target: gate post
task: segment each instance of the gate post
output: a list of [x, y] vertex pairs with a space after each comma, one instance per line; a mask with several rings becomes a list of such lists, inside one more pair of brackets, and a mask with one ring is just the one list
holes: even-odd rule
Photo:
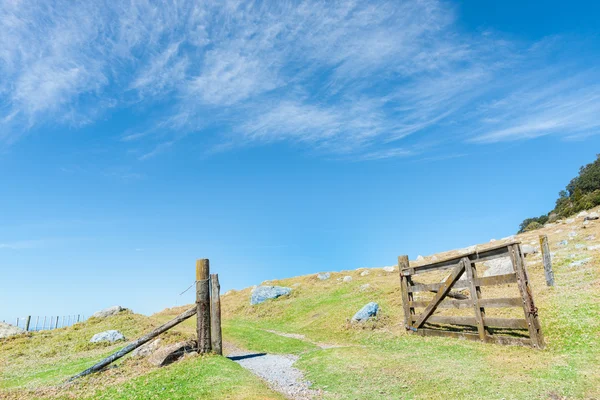
[[219, 355], [222, 355], [222, 341], [221, 318], [220, 291], [220, 286], [218, 278], [218, 274], [210, 274], [211, 290], [211, 340], [213, 352]]
[[211, 351], [210, 318], [210, 300], [209, 277], [209, 259], [201, 259], [196, 261], [196, 294], [197, 324], [198, 350], [199, 353], [208, 353]]

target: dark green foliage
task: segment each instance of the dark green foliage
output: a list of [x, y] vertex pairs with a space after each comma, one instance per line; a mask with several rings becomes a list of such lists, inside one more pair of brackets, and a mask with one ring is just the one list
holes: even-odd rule
[[527, 218], [519, 225], [519, 233], [539, 228], [548, 221], [548, 215], [552, 214], [559, 218], [567, 217], [578, 212], [592, 208], [600, 204], [600, 153], [594, 162], [580, 168], [579, 175], [571, 180], [564, 190], [560, 192], [553, 211], [546, 215], [535, 218]]
[[528, 218], [526, 219], [520, 224], [518, 233], [522, 233], [528, 231], [541, 228], [548, 220], [548, 216], [546, 215], [541, 215], [543, 216], [532, 218]]

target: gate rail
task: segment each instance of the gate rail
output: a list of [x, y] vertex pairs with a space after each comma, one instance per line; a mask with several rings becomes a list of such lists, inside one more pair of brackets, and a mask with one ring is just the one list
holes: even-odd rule
[[[480, 251], [476, 250], [424, 265], [411, 266], [406, 255], [398, 257], [405, 327], [409, 332], [425, 336], [443, 336], [503, 344], [514, 344], [527, 345], [542, 349], [545, 345], [525, 266], [524, 256], [519, 242], [509, 242], [490, 247]], [[509, 256], [514, 272], [507, 274], [482, 277], [477, 276], [477, 263]], [[516, 282], [520, 296], [504, 298], [482, 298], [482, 288]], [[499, 308], [502, 307], [522, 307], [525, 318], [487, 318], [485, 312], [485, 308]], [[450, 270], [450, 274], [441, 283], [427, 284], [415, 282], [412, 278], [424, 272]], [[473, 308], [474, 316], [447, 316], [433, 315], [438, 308]], [[529, 337], [510, 336], [492, 333], [494, 328], [501, 328], [522, 331]], [[477, 333], [437, 328], [431, 324], [452, 325], [462, 327], [477, 327]], [[426, 291], [435, 293], [431, 301], [415, 301], [413, 293]], [[469, 289], [469, 297], [450, 291], [454, 289]], [[414, 308], [425, 308], [418, 314]], [[465, 280], [459, 280], [463, 275], [467, 275]], [[455, 298], [449, 301], [448, 297]]]

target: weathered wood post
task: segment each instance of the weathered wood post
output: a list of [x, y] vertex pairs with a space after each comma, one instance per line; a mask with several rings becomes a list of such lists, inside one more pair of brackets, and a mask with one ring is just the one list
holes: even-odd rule
[[209, 277], [210, 273], [209, 268], [209, 259], [201, 259], [196, 261], [196, 298], [197, 320], [198, 352], [201, 353], [209, 353], [211, 350], [211, 338], [210, 315], [210, 292]]
[[547, 235], [540, 235], [539, 238], [545, 275], [547, 286], [554, 286], [554, 276], [552, 268], [551, 253], [549, 247], [548, 239]]
[[55, 325], [54, 329], [57, 329], [58, 328], [59, 320], [59, 316], [56, 317]]
[[398, 265], [400, 277], [401, 293], [403, 301], [404, 315], [404, 326], [409, 332], [413, 331], [409, 329], [412, 327], [412, 317], [414, 314], [414, 307], [411, 307], [410, 304], [413, 300], [413, 296], [411, 292], [409, 292], [408, 287], [412, 283], [410, 275], [407, 275], [405, 271], [402, 271], [409, 268], [409, 259], [407, 255], [403, 255], [398, 257]]
[[213, 352], [222, 356], [222, 341], [221, 318], [220, 291], [220, 286], [218, 278], [218, 274], [210, 274], [211, 290], [211, 339]]
[[46, 325], [46, 318], [48, 317], [44, 316], [43, 324], [42, 326], [42, 330], [44, 330]]
[[31, 316], [29, 315], [26, 320], [25, 329], [26, 332], [29, 331], [31, 319]]
[[40, 317], [38, 316], [37, 315], [36, 320], [34, 331], [38, 331], [38, 327], [39, 319]]

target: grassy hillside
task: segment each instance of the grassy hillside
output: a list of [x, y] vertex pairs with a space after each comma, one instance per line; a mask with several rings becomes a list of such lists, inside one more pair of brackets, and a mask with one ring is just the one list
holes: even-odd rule
[[[407, 334], [402, 327], [402, 312], [398, 273], [372, 269], [363, 277], [358, 269], [331, 274], [330, 280], [320, 281], [313, 275], [293, 278], [266, 283], [293, 287], [292, 295], [255, 306], [249, 304], [250, 288], [225, 295], [222, 300], [224, 337], [227, 342], [252, 351], [296, 355], [300, 357], [296, 365], [305, 372], [307, 378], [330, 399], [451, 398], [533, 399], [600, 398], [600, 251], [585, 247], [600, 244], [600, 221], [593, 222], [584, 229], [581, 218], [570, 224], [561, 222], [516, 237], [525, 244], [537, 244], [539, 234], [548, 234], [554, 255], [555, 287], [546, 287], [540, 255], [527, 256], [527, 266], [547, 345], [543, 352], [528, 348], [493, 345], [442, 338], [426, 338]], [[252, 399], [281, 398], [253, 375], [226, 359], [214, 356], [192, 358], [161, 369], [150, 367], [142, 361], [126, 358], [118, 367], [83, 380], [75, 386], [60, 389], [56, 387], [63, 379], [117, 348], [86, 344], [92, 334], [105, 329], [119, 329], [130, 339], [181, 312], [185, 307], [166, 310], [151, 317], [124, 315], [85, 323], [69, 328], [0, 341], [0, 395], [16, 398], [54, 397], [61, 398], [216, 398]], [[379, 302], [382, 311], [377, 321], [357, 326], [348, 321], [360, 307], [371, 301]], [[174, 341], [194, 335], [194, 320], [189, 320], [168, 334], [165, 340]], [[589, 262], [576, 267], [571, 262], [590, 258]], [[347, 284], [338, 278], [351, 275], [353, 280]], [[510, 287], [499, 287], [498, 292], [508, 291]]]

